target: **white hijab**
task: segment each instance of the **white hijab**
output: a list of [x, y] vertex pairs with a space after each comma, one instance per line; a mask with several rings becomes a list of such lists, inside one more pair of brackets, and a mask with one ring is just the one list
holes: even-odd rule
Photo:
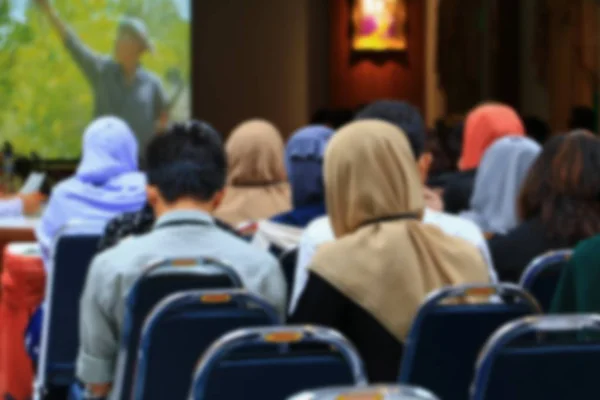
[[518, 196], [523, 182], [531, 166], [541, 151], [541, 147], [534, 141], [525, 137], [509, 136], [498, 140], [485, 152], [477, 172], [474, 189], [470, 202], [470, 210], [461, 214], [461, 216], [473, 221], [486, 233], [504, 234], [518, 225], [518, 221], [516, 209]]

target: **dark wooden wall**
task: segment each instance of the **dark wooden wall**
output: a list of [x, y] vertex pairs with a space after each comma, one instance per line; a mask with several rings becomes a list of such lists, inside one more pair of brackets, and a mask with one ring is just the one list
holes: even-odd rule
[[407, 0], [409, 15], [409, 28], [408, 53], [391, 56], [379, 56], [362, 58], [352, 57], [349, 28], [351, 5], [349, 0], [330, 0], [330, 68], [329, 72], [331, 105], [335, 107], [353, 107], [382, 98], [394, 98], [408, 100], [423, 110], [425, 102], [425, 0]]

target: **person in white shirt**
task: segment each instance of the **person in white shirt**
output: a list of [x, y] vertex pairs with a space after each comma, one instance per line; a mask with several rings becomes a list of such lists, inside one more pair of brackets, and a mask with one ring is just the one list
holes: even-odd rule
[[39, 211], [44, 198], [44, 196], [39, 193], [33, 193], [31, 194], [26, 194], [4, 199], [0, 199], [0, 218], [8, 218], [34, 214]]
[[[398, 127], [406, 134], [420, 171], [422, 182], [426, 182], [432, 159], [431, 153], [425, 151], [425, 124], [418, 110], [406, 102], [383, 100], [371, 104], [357, 114], [356, 119], [360, 120], [371, 119], [383, 120]], [[479, 249], [488, 266], [491, 282], [497, 282], [497, 277], [485, 238], [481, 230], [471, 221], [442, 212], [443, 204], [439, 195], [428, 188], [424, 188], [426, 208], [423, 218], [424, 222], [437, 226], [447, 234], [461, 238], [471, 243]], [[325, 243], [336, 240], [328, 217], [324, 216], [313, 221], [305, 230], [300, 240], [293, 288], [290, 301], [289, 312], [293, 312], [306, 285], [308, 277], [308, 267], [318, 247]]]

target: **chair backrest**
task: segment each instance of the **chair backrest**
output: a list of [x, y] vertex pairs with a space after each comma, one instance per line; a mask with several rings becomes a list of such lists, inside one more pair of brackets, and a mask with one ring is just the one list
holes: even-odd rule
[[142, 400], [185, 399], [190, 385], [190, 379], [198, 359], [211, 344], [228, 332], [243, 327], [278, 325], [280, 321], [275, 308], [259, 296], [240, 289], [223, 289], [225, 290], [191, 291], [182, 292], [170, 296], [157, 305], [145, 321], [140, 340], [134, 384], [133, 399]]
[[376, 386], [358, 387], [348, 387], [330, 388], [305, 392], [292, 396], [287, 400], [350, 400], [354, 399], [359, 400], [439, 400], [434, 394], [424, 389], [417, 387], [402, 385], [374, 385]]
[[190, 393], [190, 399], [199, 400], [235, 399], [242, 400], [248, 399], [280, 400], [300, 391], [316, 387], [339, 385], [366, 385], [366, 374], [361, 360], [355, 348], [340, 334], [334, 330], [317, 327], [303, 326], [305, 327], [287, 327], [244, 329], [229, 334], [218, 341], [208, 350], [198, 364]]
[[162, 300], [175, 293], [188, 290], [242, 288], [241, 279], [232, 267], [224, 262], [211, 258], [196, 258], [194, 259], [175, 259], [159, 262], [149, 267], [136, 282], [128, 294], [116, 375], [113, 398], [118, 399], [130, 399], [140, 336], [144, 322], [153, 308]]
[[298, 247], [293, 249], [289, 250], [280, 255], [279, 260], [287, 285], [288, 291], [288, 297], [291, 296], [294, 286], [296, 265], [297, 261], [298, 253]]
[[552, 316], [524, 318], [506, 325], [495, 333], [486, 345], [477, 363], [476, 374], [471, 398], [475, 400], [487, 400], [564, 399], [594, 399], [599, 395], [598, 382], [598, 365], [600, 365], [600, 315], [577, 315], [573, 316]]
[[79, 304], [82, 291], [90, 264], [97, 251], [100, 238], [104, 227], [104, 223], [89, 221], [68, 223], [60, 232], [55, 240], [53, 251], [52, 267], [46, 283], [46, 301], [44, 305], [44, 318], [42, 326], [38, 371], [36, 379], [36, 392], [43, 391], [48, 384], [61, 386], [70, 384], [74, 378], [74, 369], [79, 343]]
[[[399, 379], [399, 383], [415, 385], [427, 388], [445, 400], [464, 399], [468, 398], [469, 387], [473, 377], [473, 370], [478, 354], [489, 337], [500, 327], [510, 321], [527, 315], [541, 313], [541, 309], [534, 298], [516, 284], [498, 284], [496, 285], [470, 285], [445, 288], [431, 294], [421, 307], [414, 321], [405, 343], [403, 359], [401, 365]], [[447, 302], [463, 299], [474, 299], [482, 297], [486, 299], [486, 303], [458, 304], [447, 304]]]
[[568, 261], [572, 254], [572, 250], [560, 250], [547, 253], [533, 260], [525, 270], [521, 278], [520, 285], [529, 291], [538, 301], [544, 311], [548, 311], [549, 309], [564, 266]]

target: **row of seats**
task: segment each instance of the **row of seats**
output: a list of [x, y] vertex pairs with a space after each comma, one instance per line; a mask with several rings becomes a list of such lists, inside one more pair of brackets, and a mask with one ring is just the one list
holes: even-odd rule
[[[272, 307], [261, 299], [241, 289], [241, 282], [234, 270], [218, 259], [164, 261], [149, 268], [130, 293], [115, 385], [119, 399], [185, 398], [191, 390], [194, 399], [241, 398], [263, 398], [281, 399], [307, 388], [335, 385], [366, 385], [362, 363], [352, 346], [340, 335], [325, 328], [283, 327]], [[509, 366], [511, 357], [527, 357], [528, 365], [536, 362], [534, 356], [544, 356], [545, 348], [537, 339], [507, 356], [502, 347], [513, 342], [506, 341], [502, 331], [490, 343], [502, 343], [500, 347], [490, 345], [479, 363], [477, 375], [473, 373], [478, 354], [492, 334], [505, 324], [524, 316], [540, 314], [542, 310], [534, 298], [518, 286], [504, 284], [493, 286], [474, 286], [444, 289], [431, 295], [420, 311], [405, 344], [405, 352], [399, 382], [428, 388], [443, 399], [467, 399], [471, 395], [479, 399], [526, 398], [519, 395], [522, 386], [494, 380], [499, 371], [494, 356]], [[88, 264], [96, 250], [99, 236], [95, 234], [69, 234], [68, 228], [57, 241], [54, 267], [48, 283], [49, 303], [43, 332], [41, 356], [36, 381], [36, 397], [41, 399], [48, 386], [69, 386], [74, 380], [73, 364], [77, 350], [78, 303]], [[526, 320], [512, 323], [526, 333], [559, 327], [566, 331], [595, 326], [596, 317], [575, 320]], [[558, 253], [537, 262], [533, 282], [540, 282], [552, 265], [565, 260], [566, 255]], [[484, 304], [448, 305], [454, 299], [495, 296], [504, 300]], [[569, 343], [564, 354], [583, 349], [578, 343]], [[206, 355], [200, 359], [190, 391], [191, 372], [206, 348]], [[597, 358], [600, 352], [586, 352], [581, 358]], [[81, 398], [80, 388], [73, 386], [73, 398]], [[495, 385], [503, 386], [506, 391], [485, 391]], [[511, 388], [516, 391], [508, 397], [497, 397]], [[469, 388], [472, 381], [476, 383], [471, 394]], [[207, 265], [213, 270], [207, 274]], [[580, 369], [571, 367], [570, 372]], [[554, 364], [547, 360], [546, 366]]]

